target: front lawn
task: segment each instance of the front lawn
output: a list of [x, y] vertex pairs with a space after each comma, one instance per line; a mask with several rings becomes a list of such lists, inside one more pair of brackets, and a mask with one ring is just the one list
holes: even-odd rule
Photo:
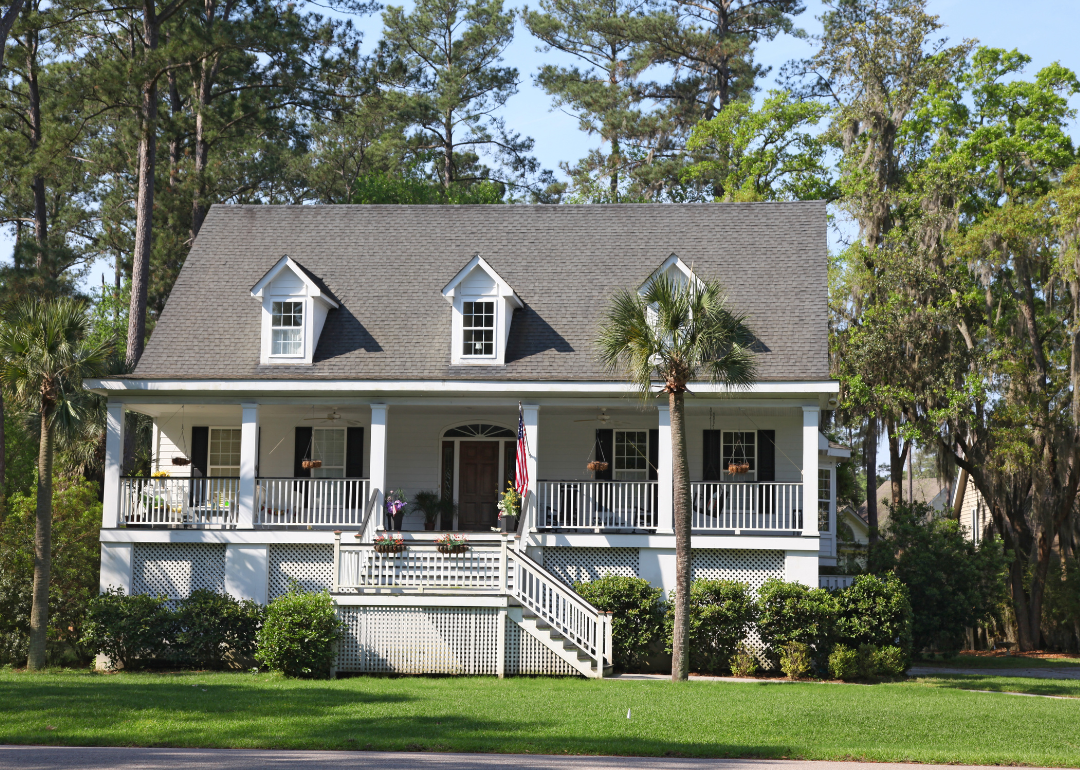
[[1080, 665], [1080, 658], [1070, 657], [1030, 657], [1023, 655], [974, 655], [962, 654], [946, 659], [939, 657], [925, 660], [917, 659], [912, 661], [912, 666], [936, 666], [946, 668], [985, 669], [1025, 669], [1048, 668], [1063, 668]]
[[357, 677], [332, 681], [302, 682], [264, 674], [96, 674], [84, 672], [29, 674], [0, 670], [0, 743], [256, 748], [355, 749], [760, 757], [1080, 766], [1080, 737], [1075, 726], [1078, 702], [975, 693], [917, 682], [874, 685], [691, 682], [678, 685], [663, 681], [590, 681], [574, 679], [412, 678]]

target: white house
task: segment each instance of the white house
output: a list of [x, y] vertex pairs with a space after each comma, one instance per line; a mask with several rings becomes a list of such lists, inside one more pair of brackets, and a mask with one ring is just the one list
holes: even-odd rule
[[[201, 586], [265, 602], [285, 592], [290, 581], [333, 592], [349, 631], [339, 650], [338, 671], [601, 674], [610, 662], [610, 618], [575, 596], [570, 584], [609, 572], [640, 576], [669, 591], [675, 585], [669, 420], [666, 399], [641, 400], [629, 385], [597, 366], [593, 344], [602, 312], [616, 289], [642, 287], [661, 270], [683, 280], [718, 278], [757, 334], [758, 382], [734, 393], [703, 383], [693, 386], [686, 406], [695, 576], [738, 579], [757, 587], [773, 576], [817, 586], [819, 560], [835, 563], [835, 463], [847, 453], [819, 435], [820, 413], [836, 406], [837, 384], [828, 377], [826, 205], [813, 203], [550, 206], [214, 206], [194, 245], [134, 374], [87, 383], [109, 400], [101, 585], [180, 598]], [[388, 526], [383, 495], [433, 490], [457, 502], [455, 518], [427, 531], [419, 514], [405, 516], [403, 554], [375, 553], [374, 534]], [[515, 474], [519, 402], [527, 436], [528, 496], [517, 533], [495, 533], [497, 496]], [[155, 478], [129, 478], [121, 467], [124, 410], [153, 417]], [[444, 527], [468, 533], [472, 548], [463, 555], [441, 554], [432, 542]], [[607, 462], [607, 471], [587, 472], [589, 461]], [[741, 463], [750, 470], [732, 475], [728, 466]]]

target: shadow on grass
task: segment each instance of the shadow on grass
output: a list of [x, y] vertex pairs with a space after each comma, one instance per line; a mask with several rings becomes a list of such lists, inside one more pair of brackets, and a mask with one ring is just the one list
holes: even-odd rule
[[979, 690], [1004, 693], [1008, 692], [1041, 695], [1049, 695], [1080, 698], [1080, 680], [1061, 680], [995, 676], [991, 674], [984, 675], [974, 674], [940, 674], [916, 678], [916, 683], [944, 689]]

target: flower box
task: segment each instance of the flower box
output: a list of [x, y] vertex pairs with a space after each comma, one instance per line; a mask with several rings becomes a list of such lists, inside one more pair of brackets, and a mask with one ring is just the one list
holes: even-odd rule
[[470, 547], [467, 543], [457, 544], [449, 544], [441, 543], [437, 545], [437, 549], [440, 553], [447, 554], [457, 554], [466, 552]]
[[376, 552], [385, 554], [392, 553], [400, 553], [407, 549], [405, 543], [391, 542], [374, 543], [374, 549]]

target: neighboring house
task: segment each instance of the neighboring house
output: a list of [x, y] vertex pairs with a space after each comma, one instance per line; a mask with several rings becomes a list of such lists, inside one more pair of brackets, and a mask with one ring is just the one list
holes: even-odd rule
[[[757, 333], [759, 380], [739, 392], [696, 382], [686, 400], [686, 433], [693, 502], [693, 575], [741, 580], [756, 589], [770, 576], [817, 585], [819, 560], [836, 558], [835, 463], [850, 454], [819, 435], [820, 412], [836, 406], [837, 383], [829, 378], [825, 204], [808, 203], [546, 206], [214, 206], [194, 243], [142, 358], [132, 375], [87, 382], [109, 400], [101, 584], [180, 599], [203, 587], [267, 603], [291, 584], [332, 591], [348, 631], [340, 646], [337, 670], [468, 673], [554, 673], [600, 676], [610, 661], [611, 618], [575, 596], [571, 584], [610, 572], [642, 577], [671, 592], [675, 577], [669, 410], [666, 397], [641, 400], [626, 382], [597, 365], [593, 343], [602, 314], [616, 289], [645, 287], [661, 271], [680, 281], [719, 278]], [[399, 488], [409, 497], [429, 489], [457, 502], [456, 514], [429, 532], [415, 512], [405, 516], [403, 554], [377, 553], [372, 539], [388, 526], [383, 498]], [[125, 410], [153, 418], [155, 469], [167, 478], [129, 478], [120, 473]], [[519, 530], [508, 537], [495, 532], [499, 491], [516, 478], [519, 406], [523, 415], [528, 491]], [[443, 528], [467, 532], [472, 548], [464, 555], [442, 554], [433, 541]], [[746, 463], [748, 472], [729, 474], [729, 465]]]
[[[913, 498], [915, 502], [926, 503], [935, 513], [947, 515], [951, 512], [952, 500], [952, 491], [955, 485], [951, 480], [942, 481], [936, 478], [915, 478], [911, 483], [905, 478], [902, 487], [902, 501], [909, 502]], [[889, 505], [882, 504], [891, 501], [892, 495], [891, 481], [887, 480], [877, 488], [879, 528], [884, 528], [889, 520]], [[858, 514], [865, 522], [867, 518], [867, 507], [865, 502], [859, 507]]]
[[957, 495], [962, 495], [960, 507], [959, 523], [964, 532], [966, 537], [977, 544], [993, 533], [993, 522], [986, 501], [969, 476], [964, 489], [960, 488], [958, 473], [957, 490]]

